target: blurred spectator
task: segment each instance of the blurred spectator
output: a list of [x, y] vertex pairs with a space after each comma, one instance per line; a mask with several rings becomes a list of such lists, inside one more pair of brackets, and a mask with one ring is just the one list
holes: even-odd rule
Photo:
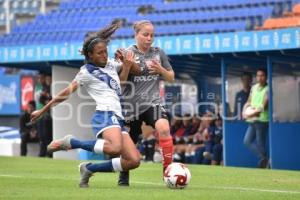
[[40, 72], [37, 76], [37, 79], [35, 84], [34, 95], [35, 100], [36, 104], [36, 109], [40, 109], [44, 106], [42, 105], [44, 104], [40, 103], [40, 99], [42, 91], [43, 91], [43, 86], [44, 88], [46, 83], [45, 80], [45, 75], [41, 73]]
[[[203, 121], [199, 121], [199, 126], [196, 133], [193, 136], [192, 142], [187, 145], [185, 151], [185, 162], [187, 163], [191, 163], [198, 164], [202, 163], [203, 157], [202, 153], [203, 155], [204, 150], [201, 149], [204, 148], [204, 141], [203, 132], [205, 129], [205, 122]], [[196, 154], [197, 150], [199, 150], [199, 148], [202, 152], [200, 156], [198, 156]]]
[[[187, 145], [185, 151], [185, 163], [191, 163], [198, 164], [202, 163], [203, 155], [202, 157], [202, 153], [200, 157], [200, 158], [195, 155], [197, 150], [203, 147], [204, 147], [204, 145], [203, 141], [204, 141], [202, 133], [202, 127], [201, 123], [199, 129], [193, 136], [193, 142]], [[202, 161], [199, 161], [200, 160]]]
[[234, 108], [234, 117], [238, 118], [236, 119], [238, 120], [242, 120], [242, 113], [243, 107], [247, 101], [250, 93], [252, 81], [252, 77], [251, 73], [245, 72], [241, 75], [242, 86], [242, 90], [241, 90], [237, 93], [235, 97]]
[[39, 133], [40, 143], [40, 151], [39, 156], [42, 157], [46, 157], [44, 156], [51, 157], [52, 157], [52, 154], [48, 154], [47, 151], [47, 147], [50, 143], [52, 140], [52, 133], [53, 129], [52, 124], [52, 118], [49, 110], [48, 112], [43, 115], [43, 116], [39, 121], [41, 128]]
[[183, 118], [181, 126], [177, 130], [173, 136], [174, 142], [174, 161], [179, 162], [183, 162], [185, 153], [186, 145], [189, 139], [190, 131], [192, 127], [192, 119], [190, 115], [188, 114], [186, 114]]
[[223, 164], [223, 145], [222, 138], [223, 140], [222, 132], [223, 134], [222, 120], [220, 116], [218, 116], [218, 118], [214, 120], [212, 124], [210, 124], [208, 128], [204, 131], [204, 147], [205, 151], [203, 152], [204, 164], [221, 165]]
[[210, 164], [211, 160], [211, 155], [214, 144], [215, 136], [215, 131], [216, 129], [215, 124], [215, 120], [213, 119], [213, 115], [209, 114], [207, 114], [206, 116], [205, 114], [206, 122], [206, 127], [204, 131], [203, 130], [204, 142], [205, 151], [203, 152], [203, 156], [206, 162], [204, 163], [206, 164]]
[[[40, 150], [39, 155], [40, 157], [44, 157], [46, 156], [50, 157], [53, 155], [48, 155], [47, 152], [47, 146], [52, 140], [52, 119], [50, 111], [43, 115], [43, 117], [38, 120], [37, 123], [38, 132], [40, 140]], [[51, 99], [52, 98], [51, 93], [51, 89], [52, 77], [49, 75], [39, 74], [38, 80], [39, 79], [42, 87], [42, 91], [39, 94], [39, 102], [42, 107], [48, 103]]]
[[212, 129], [213, 115], [209, 113], [207, 113], [201, 118], [202, 120], [197, 134], [196, 132], [195, 136], [201, 140], [197, 141], [194, 141], [194, 147], [195, 145], [194, 151], [195, 151], [193, 159], [193, 163], [196, 164], [210, 164], [210, 159], [207, 158], [203, 155], [207, 154], [204, 152], [211, 152], [212, 146], [212, 141], [213, 139], [212, 134], [213, 136]]
[[214, 137], [214, 143], [212, 149], [211, 164], [214, 165], [223, 165], [223, 133], [222, 120], [219, 116], [219, 118], [215, 120]]
[[139, 150], [143, 155], [145, 161], [148, 162], [153, 162], [155, 150], [156, 150], [156, 144], [158, 140], [156, 140], [157, 134], [154, 129], [150, 126], [147, 126], [143, 121], [142, 128], [142, 133], [143, 131], [142, 137], [137, 144], [137, 145], [140, 146]]
[[20, 155], [22, 156], [26, 156], [27, 154], [27, 143], [32, 142], [37, 142], [39, 141], [37, 132], [36, 125], [30, 123], [30, 115], [36, 108], [36, 106], [35, 101], [29, 101], [28, 104], [27, 109], [24, 114], [21, 115], [20, 120], [20, 128], [21, 146], [21, 150]]
[[51, 89], [52, 77], [50, 75], [46, 75], [45, 77], [45, 81], [43, 85], [42, 86], [42, 92], [41, 90], [39, 101], [41, 105], [46, 105], [46, 102], [51, 100], [52, 96], [51, 95]]
[[178, 129], [181, 127], [182, 123], [182, 122], [179, 116], [174, 116], [171, 121], [170, 126], [171, 126], [170, 129], [171, 134], [174, 139], [174, 137]]
[[154, 132], [153, 134], [148, 136], [148, 137], [143, 139], [142, 142], [143, 147], [144, 151], [145, 161], [153, 161], [153, 157], [155, 152], [156, 140], [155, 135], [154, 137]]
[[244, 111], [251, 109], [249, 114], [244, 113], [246, 119], [249, 124], [248, 128], [244, 137], [244, 143], [259, 159], [258, 165], [260, 168], [264, 168], [268, 167], [268, 158], [266, 144], [267, 140], [268, 130], [269, 115], [268, 108], [268, 90], [267, 75], [267, 71], [263, 68], [257, 69], [256, 75], [257, 83], [251, 88], [251, 92], [247, 102], [244, 106]]
[[200, 125], [200, 117], [196, 115], [194, 115], [192, 119], [192, 123], [189, 131], [188, 142], [188, 143], [192, 142], [193, 138], [193, 135], [197, 132]]
[[197, 132], [200, 126], [200, 117], [196, 115], [195, 115], [192, 120], [192, 123], [191, 128], [188, 135], [185, 140], [186, 141], [185, 152], [185, 163], [191, 163], [194, 155], [194, 152], [188, 147], [192, 146], [194, 140], [194, 136]]

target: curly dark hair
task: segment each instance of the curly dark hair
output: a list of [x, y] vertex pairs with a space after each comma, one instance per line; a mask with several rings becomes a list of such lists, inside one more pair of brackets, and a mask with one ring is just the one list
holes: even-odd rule
[[122, 21], [120, 20], [115, 20], [108, 26], [96, 32], [91, 33], [87, 34], [86, 38], [85, 38], [81, 53], [83, 55], [84, 55], [86, 60], [88, 60], [88, 53], [93, 51], [94, 46], [100, 42], [104, 42], [107, 46], [109, 42], [113, 33], [119, 28], [121, 27], [122, 23]]

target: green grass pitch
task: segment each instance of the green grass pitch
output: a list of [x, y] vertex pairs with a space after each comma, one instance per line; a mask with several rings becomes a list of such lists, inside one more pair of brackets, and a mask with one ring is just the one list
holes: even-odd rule
[[117, 186], [117, 181], [118, 173], [96, 173], [90, 180], [90, 187], [85, 189], [78, 188], [79, 173], [78, 168], [79, 161], [59, 160], [55, 160], [43, 158], [21, 157], [0, 157], [0, 200], [31, 199], [72, 199], [113, 200], [135, 200], [133, 199], [146, 200], [158, 199], [167, 200], [180, 200], [184, 199], [191, 200], [213, 199], [220, 200], [242, 200], [246, 199], [261, 200], [291, 199], [300, 200], [300, 171], [287, 171], [221, 167], [197, 165], [188, 165], [192, 175], [191, 181], [188, 187], [182, 190], [172, 190], [167, 188], [162, 181], [162, 168], [160, 164], [156, 164], [142, 163], [139, 168], [131, 172], [131, 183], [130, 187], [121, 187]]

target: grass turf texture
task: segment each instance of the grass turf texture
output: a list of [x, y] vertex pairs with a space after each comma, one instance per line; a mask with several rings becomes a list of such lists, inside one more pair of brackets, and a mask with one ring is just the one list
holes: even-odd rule
[[15, 199], [88, 199], [132, 200], [134, 199], [145, 200], [160, 199], [167, 200], [186, 199], [190, 200], [195, 199], [216, 199], [229, 200], [252, 199], [258, 200], [277, 199], [300, 199], [300, 171], [287, 171], [254, 169], [223, 167], [218, 167], [198, 165], [188, 165], [192, 175], [191, 181], [188, 187], [182, 190], [172, 190], [167, 188], [162, 181], [162, 168], [160, 164], [156, 164], [142, 163], [139, 168], [131, 172], [131, 187], [121, 187], [117, 186], [118, 173], [96, 173], [90, 180], [90, 188], [84, 189], [78, 187], [79, 174], [77, 166], [81, 161], [55, 160], [42, 158], [22, 157], [0, 157], [0, 199], [6, 200]]

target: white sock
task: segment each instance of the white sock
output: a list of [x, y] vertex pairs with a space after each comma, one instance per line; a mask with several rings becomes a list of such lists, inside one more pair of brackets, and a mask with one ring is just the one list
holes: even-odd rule
[[186, 157], [191, 156], [191, 154], [186, 152], [185, 155]]
[[104, 146], [105, 140], [103, 139], [97, 139], [97, 140], [94, 147], [94, 152], [97, 153], [103, 153]]
[[119, 171], [123, 171], [123, 169], [121, 165], [121, 158], [120, 157], [118, 158], [113, 158], [112, 161], [112, 165], [115, 172]]

